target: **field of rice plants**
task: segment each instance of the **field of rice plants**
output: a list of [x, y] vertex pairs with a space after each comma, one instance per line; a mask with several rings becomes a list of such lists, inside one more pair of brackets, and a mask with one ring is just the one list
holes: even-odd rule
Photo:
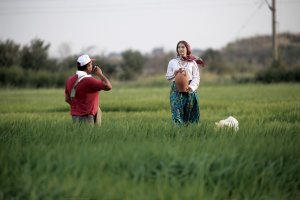
[[[80, 126], [71, 122], [68, 105], [64, 101], [64, 89], [0, 89], [0, 199], [150, 199], [221, 199], [299, 199], [300, 192], [300, 84], [247, 84], [243, 85], [214, 85], [200, 86], [199, 91], [201, 114], [200, 123], [186, 127], [177, 127], [172, 123], [169, 105], [169, 87], [115, 87], [109, 92], [101, 92], [100, 97], [103, 114], [102, 127]], [[239, 120], [239, 132], [216, 129], [215, 122], [232, 115]]]

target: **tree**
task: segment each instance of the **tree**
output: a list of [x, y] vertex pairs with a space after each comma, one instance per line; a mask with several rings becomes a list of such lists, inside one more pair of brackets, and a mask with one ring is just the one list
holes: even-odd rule
[[48, 50], [50, 46], [50, 44], [44, 44], [44, 41], [43, 41], [39, 39], [33, 39], [31, 42], [30, 46], [24, 46], [22, 50], [21, 57], [21, 64], [22, 68], [27, 69], [39, 70], [40, 69], [49, 69], [50, 66], [54, 64], [54, 62], [49, 60], [48, 57]]
[[65, 43], [60, 44], [58, 51], [61, 58], [62, 59], [64, 59], [71, 56], [71, 48], [69, 44], [64, 42]]
[[97, 60], [93, 63], [96, 65], [100, 67], [103, 73], [107, 75], [111, 78], [112, 77], [116, 77], [118, 64], [119, 64], [118, 61], [115, 61], [108, 58], [110, 57], [100, 56], [92, 56]]
[[14, 65], [18, 65], [19, 63], [19, 58], [20, 52], [19, 54], [20, 45], [15, 44], [12, 40], [7, 40], [4, 42], [0, 41], [0, 67], [9, 67]]
[[163, 74], [165, 73], [167, 69], [168, 63], [173, 57], [174, 59], [174, 52], [168, 52], [166, 53], [163, 51], [157, 53], [154, 51], [158, 49], [155, 49], [152, 53], [151, 55], [147, 55], [144, 67], [144, 73], [150, 75], [159, 74]]
[[62, 71], [69, 70], [71, 69], [76, 71], [77, 69], [77, 61], [78, 55], [71, 55], [61, 59], [58, 64], [58, 71]]
[[221, 74], [225, 72], [227, 67], [225, 62], [220, 51], [215, 50], [211, 49], [209, 49], [205, 51], [203, 57], [204, 60], [209, 67], [208, 69], [213, 72], [215, 72], [219, 74]]
[[138, 74], [142, 72], [145, 60], [144, 56], [138, 51], [126, 50], [128, 51], [123, 52], [122, 55], [122, 60], [123, 60], [120, 66], [121, 66], [122, 73], [120, 78], [123, 80], [133, 80], [136, 76]]

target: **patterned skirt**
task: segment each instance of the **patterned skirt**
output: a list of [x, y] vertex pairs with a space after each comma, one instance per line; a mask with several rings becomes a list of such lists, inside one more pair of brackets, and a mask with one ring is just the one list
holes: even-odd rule
[[190, 123], [197, 123], [199, 122], [200, 114], [200, 110], [198, 100], [199, 102], [196, 92], [188, 93], [190, 92], [178, 92], [176, 88], [175, 82], [173, 82], [171, 86], [170, 95], [170, 106], [172, 115], [172, 119], [176, 124], [183, 125], [187, 125]]

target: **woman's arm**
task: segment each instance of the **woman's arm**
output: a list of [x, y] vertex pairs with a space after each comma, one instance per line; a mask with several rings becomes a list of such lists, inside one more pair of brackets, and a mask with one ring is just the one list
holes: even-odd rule
[[192, 70], [192, 80], [190, 84], [189, 85], [190, 92], [191, 91], [193, 92], [196, 91], [199, 85], [200, 81], [200, 74], [199, 69], [195, 61], [193, 61]]
[[179, 71], [179, 69], [177, 65], [176, 67], [176, 63], [173, 58], [170, 62], [169, 60], [169, 62], [166, 75], [166, 79], [170, 81], [173, 80]]

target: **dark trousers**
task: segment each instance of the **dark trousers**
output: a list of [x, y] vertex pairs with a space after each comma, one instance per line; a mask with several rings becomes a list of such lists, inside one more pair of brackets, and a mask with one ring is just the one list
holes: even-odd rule
[[98, 110], [96, 115], [94, 116], [95, 115], [90, 115], [76, 116], [72, 116], [72, 118], [73, 122], [78, 123], [83, 123], [94, 124], [101, 125], [101, 122], [102, 112], [99, 106], [98, 109]]

